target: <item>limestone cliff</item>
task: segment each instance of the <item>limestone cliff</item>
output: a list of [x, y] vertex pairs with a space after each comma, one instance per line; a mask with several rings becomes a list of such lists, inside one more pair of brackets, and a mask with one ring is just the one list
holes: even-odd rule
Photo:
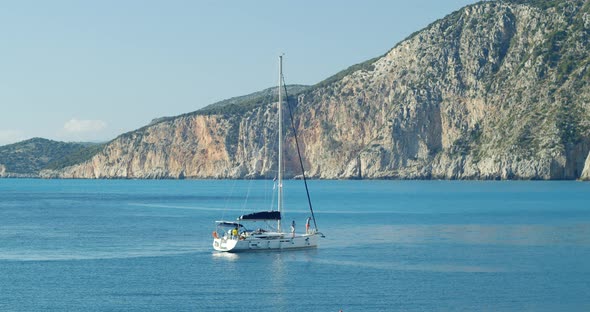
[[586, 181], [590, 180], [590, 153], [589, 153], [587, 158], [586, 159], [584, 168], [582, 174], [580, 178], [582, 180], [586, 180]]
[[[57, 171], [53, 170], [42, 171], [42, 177], [83, 178], [229, 178], [240, 178], [248, 175], [272, 177], [273, 161], [276, 157], [276, 130], [276, 118], [267, 108], [259, 107], [242, 116], [192, 115], [175, 118], [120, 136], [107, 145], [104, 150], [86, 162]], [[273, 145], [272, 149], [267, 145]]]
[[[489, 179], [565, 179], [590, 178], [590, 56], [590, 3], [582, 0], [564, 1], [527, 1], [481, 2], [456, 12], [404, 40], [383, 56], [352, 68], [300, 93], [293, 102], [296, 127], [299, 133], [304, 162], [310, 176], [318, 178]], [[198, 112], [168, 119], [116, 138], [89, 161], [60, 170], [42, 172], [44, 177], [109, 178], [215, 178], [272, 177], [276, 168], [276, 103], [251, 107], [242, 112]], [[292, 133], [287, 132], [287, 176], [298, 176]]]

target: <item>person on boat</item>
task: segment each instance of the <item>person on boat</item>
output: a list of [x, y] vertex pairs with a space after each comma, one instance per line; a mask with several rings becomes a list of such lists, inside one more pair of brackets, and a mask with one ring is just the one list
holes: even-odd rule
[[306, 226], [305, 224], [306, 230], [306, 234], [307, 234], [311, 233], [309, 232], [311, 217], [308, 217], [306, 220]]
[[232, 231], [232, 238], [237, 238], [238, 236], [238, 229], [236, 226]]
[[295, 237], [295, 221], [293, 220], [291, 225], [291, 229], [292, 237]]

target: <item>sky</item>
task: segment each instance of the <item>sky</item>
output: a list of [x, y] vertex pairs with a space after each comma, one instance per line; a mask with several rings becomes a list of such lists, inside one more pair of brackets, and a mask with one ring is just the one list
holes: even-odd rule
[[35, 137], [64, 141], [108, 141], [123, 133], [142, 127], [155, 118], [191, 112], [218, 101], [259, 91], [277, 84], [278, 67], [277, 56], [284, 53], [284, 75], [287, 83], [312, 85], [350, 66], [384, 54], [400, 41], [434, 21], [476, 1], [472, 0], [370, 0], [362, 1], [272, 0], [247, 1], [131, 0], [51, 0], [22, 0], [16, 1], [0, 0], [0, 146]]

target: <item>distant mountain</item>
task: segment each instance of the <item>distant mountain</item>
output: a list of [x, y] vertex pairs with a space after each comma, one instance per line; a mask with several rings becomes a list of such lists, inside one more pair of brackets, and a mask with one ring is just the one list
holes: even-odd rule
[[39, 173], [42, 169], [59, 169], [88, 160], [91, 157], [98, 152], [102, 145], [93, 143], [68, 143], [49, 140], [41, 138], [35, 138], [4, 146], [0, 146], [0, 177], [37, 177]]
[[[465, 7], [413, 34], [382, 56], [351, 67], [300, 93], [291, 100], [305, 163], [311, 177], [320, 178], [481, 179], [590, 179], [590, 2], [582, 0], [553, 1], [531, 0], [485, 1]], [[118, 137], [90, 160], [64, 169], [42, 171], [45, 177], [102, 178], [220, 178], [273, 177], [276, 170], [276, 102], [256, 105], [226, 104], [167, 119]], [[292, 134], [287, 132], [286, 145], [289, 149], [285, 158], [288, 177], [298, 174]]]

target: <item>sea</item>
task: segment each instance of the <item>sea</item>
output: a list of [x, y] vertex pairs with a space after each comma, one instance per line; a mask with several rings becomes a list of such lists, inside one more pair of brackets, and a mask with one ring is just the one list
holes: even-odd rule
[[[277, 204], [272, 180], [70, 180], [0, 179], [0, 311], [375, 311], [590, 311], [590, 183], [564, 181], [308, 181], [318, 229], [325, 235], [318, 248], [305, 250], [230, 254], [212, 250], [212, 234], [217, 220], [234, 220], [239, 215], [258, 210], [271, 210]], [[302, 231], [310, 212], [301, 180], [285, 181], [285, 222], [295, 221], [297, 230]]]

